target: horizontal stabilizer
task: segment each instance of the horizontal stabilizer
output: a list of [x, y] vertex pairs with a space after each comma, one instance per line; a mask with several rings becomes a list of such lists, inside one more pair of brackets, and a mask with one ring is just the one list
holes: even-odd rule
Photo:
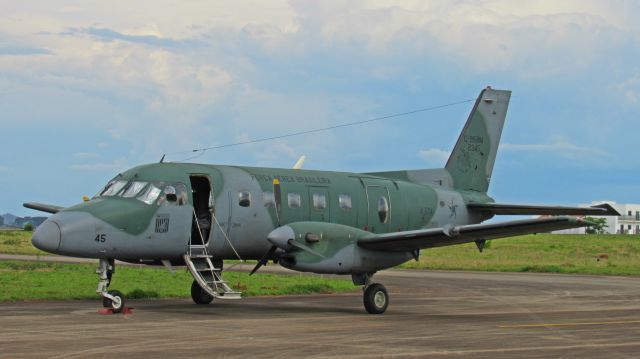
[[500, 238], [528, 234], [549, 232], [559, 230], [590, 226], [591, 222], [571, 217], [550, 217], [544, 218], [510, 221], [497, 223], [454, 226], [440, 228], [400, 232], [370, 236], [358, 240], [358, 246], [367, 249], [385, 251], [411, 251], [419, 249], [439, 247]]
[[22, 205], [26, 208], [53, 214], [57, 213], [63, 209], [64, 209], [64, 207], [52, 205], [38, 203], [32, 202], [28, 202], [30, 203], [25, 203]]
[[589, 207], [574, 207], [552, 206], [523, 205], [488, 203], [471, 203], [467, 205], [468, 210], [483, 212], [496, 215], [568, 215], [581, 216], [585, 215], [606, 216], [621, 216], [611, 205], [605, 203], [600, 205]]

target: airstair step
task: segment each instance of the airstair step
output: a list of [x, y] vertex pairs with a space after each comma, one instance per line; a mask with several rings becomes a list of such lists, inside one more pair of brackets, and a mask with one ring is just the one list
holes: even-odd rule
[[241, 292], [222, 292], [224, 293], [220, 293], [218, 296], [219, 299], [241, 299]]

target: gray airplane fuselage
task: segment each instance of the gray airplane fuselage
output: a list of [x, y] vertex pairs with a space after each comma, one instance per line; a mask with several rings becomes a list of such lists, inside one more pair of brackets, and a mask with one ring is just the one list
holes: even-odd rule
[[[194, 212], [204, 213], [203, 200], [211, 214], [209, 235], [204, 242], [216, 259], [258, 259], [272, 246], [265, 238], [279, 225], [301, 222], [333, 223], [373, 233], [386, 233], [482, 222], [484, 218], [468, 212], [465, 203], [471, 200], [491, 201], [485, 195], [455, 191], [448, 187], [452, 180], [444, 170], [420, 171], [422, 183], [429, 175], [432, 185], [413, 183], [409, 177], [417, 175], [409, 171], [371, 174], [172, 163], [159, 163], [136, 167], [123, 173], [110, 182], [111, 187], [119, 181], [124, 184], [117, 192], [100, 194], [90, 200], [65, 209], [50, 217], [34, 236], [34, 245], [47, 251], [75, 257], [110, 258], [134, 262], [158, 263], [161, 259], [179, 263], [186, 252], [192, 235]], [[322, 252], [353, 263], [344, 263], [345, 273], [376, 270], [396, 265], [414, 257], [412, 253], [378, 253], [355, 247], [356, 235], [350, 244], [328, 240]], [[282, 203], [280, 211], [276, 213], [273, 184], [274, 178], [280, 181]], [[180, 201], [166, 201], [166, 186], [179, 189]], [[160, 190], [151, 203], [146, 203], [144, 195], [152, 185]], [[196, 197], [210, 189], [212, 194], [205, 199]], [[362, 258], [371, 265], [363, 268]], [[308, 270], [324, 272], [320, 267]], [[139, 189], [134, 188], [127, 193], [136, 182]], [[351, 253], [338, 253], [342, 249]], [[317, 248], [323, 243], [314, 243]]]

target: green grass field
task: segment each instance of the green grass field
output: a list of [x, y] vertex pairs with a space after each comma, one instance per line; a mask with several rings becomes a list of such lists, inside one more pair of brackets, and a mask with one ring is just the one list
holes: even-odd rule
[[0, 253], [7, 254], [22, 254], [51, 255], [33, 247], [30, 240], [33, 232], [18, 230], [2, 230], [0, 233]]
[[[9, 301], [45, 299], [50, 300], [81, 299], [98, 299], [95, 289], [97, 285], [98, 277], [95, 273], [96, 265], [88, 264], [66, 264], [42, 262], [0, 261], [0, 302]], [[281, 295], [346, 292], [358, 289], [349, 280], [331, 279], [308, 275], [274, 275], [262, 273], [249, 277], [247, 273], [225, 272], [224, 277], [234, 289], [242, 291], [244, 296]], [[116, 270], [110, 288], [117, 289], [124, 293], [126, 298], [155, 298], [190, 297], [190, 288], [193, 278], [184, 270], [177, 270], [174, 275], [163, 268], [140, 268], [119, 266]]]
[[[484, 253], [479, 253], [474, 244], [438, 248], [423, 251], [419, 262], [410, 261], [400, 268], [417, 269], [494, 271], [568, 273], [640, 276], [640, 236], [602, 235], [564, 235], [538, 234], [490, 241]], [[97, 282], [94, 265], [57, 264], [37, 262], [0, 262], [0, 301], [47, 298], [48, 299], [95, 298], [94, 288]], [[248, 295], [264, 295], [297, 294], [346, 291], [355, 289], [349, 280], [339, 281], [307, 276], [278, 276], [265, 274], [249, 277], [245, 274], [228, 272], [224, 275], [232, 285]], [[130, 297], [188, 297], [191, 280], [189, 274], [182, 270], [173, 275], [162, 269], [118, 267], [112, 287], [121, 290]], [[0, 232], [0, 253], [19, 254], [46, 254], [30, 246], [31, 233], [19, 231], [7, 232]]]
[[[524, 272], [574, 273], [608, 275], [640, 275], [640, 236], [626, 235], [566, 235], [538, 234], [491, 241], [483, 253], [479, 253], [475, 244], [437, 248], [422, 251], [419, 263], [414, 261], [404, 264], [401, 268], [453, 270], [500, 271]], [[598, 254], [606, 254], [608, 259], [596, 260]]]

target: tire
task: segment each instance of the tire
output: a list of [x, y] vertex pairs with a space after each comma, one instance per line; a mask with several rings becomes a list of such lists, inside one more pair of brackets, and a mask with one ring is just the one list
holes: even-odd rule
[[381, 314], [385, 312], [389, 304], [389, 296], [387, 291], [385, 287], [381, 284], [376, 283], [370, 285], [366, 288], [364, 293], [363, 300], [366, 311], [370, 314]]
[[113, 313], [120, 313], [124, 308], [124, 296], [120, 291], [116, 290], [112, 290], [108, 292], [108, 294], [116, 298], [118, 300], [114, 301], [106, 297], [103, 297], [103, 307], [112, 309]]
[[213, 296], [212, 296], [203, 290], [198, 283], [194, 280], [192, 283], [191, 290], [191, 295], [192, 299], [196, 304], [201, 305], [205, 305], [209, 304], [214, 300]]

